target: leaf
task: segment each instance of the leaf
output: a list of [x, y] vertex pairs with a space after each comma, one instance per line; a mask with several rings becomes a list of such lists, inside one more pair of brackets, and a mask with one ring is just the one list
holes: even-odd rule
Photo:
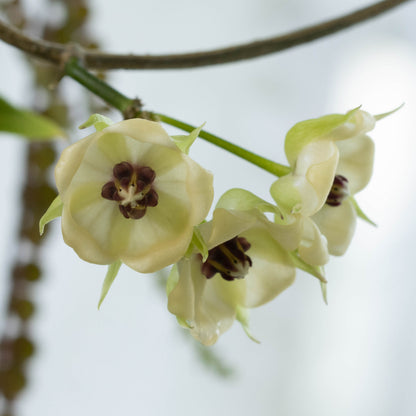
[[108, 270], [106, 276], [104, 280], [100, 297], [98, 305], [98, 309], [100, 309], [100, 307], [106, 296], [114, 280], [117, 275], [122, 263], [120, 260], [118, 260], [108, 266]]
[[251, 332], [249, 328], [249, 314], [247, 308], [237, 307], [236, 312], [236, 318], [240, 323], [242, 325], [243, 329], [248, 337], [253, 341], [258, 344], [260, 344], [260, 341], [255, 338], [251, 333]]
[[62, 216], [63, 204], [59, 195], [52, 201], [52, 202], [49, 207], [45, 213], [41, 218], [39, 222], [39, 229], [40, 235], [43, 235], [44, 231], [44, 227], [51, 221], [56, 218]]
[[354, 197], [350, 196], [349, 198], [352, 203], [354, 208], [356, 212], [358, 217], [375, 227], [377, 227], [377, 224], [370, 219], [363, 211], [359, 206], [357, 202]]
[[115, 123], [109, 118], [100, 114], [92, 114], [86, 122], [79, 126], [79, 129], [84, 129], [91, 126], [94, 126], [97, 132], [101, 131], [105, 128], [110, 126], [111, 125]]
[[339, 126], [347, 122], [360, 107], [358, 107], [344, 114], [330, 114], [319, 118], [306, 120], [295, 124], [288, 132], [285, 139], [285, 152], [290, 165], [293, 166], [300, 151], [308, 144], [326, 135]]
[[201, 126], [195, 129], [188, 135], [181, 135], [171, 136], [172, 140], [174, 141], [177, 146], [183, 153], [188, 154], [191, 146], [198, 136], [203, 127], [204, 127], [205, 123], [204, 122]]
[[58, 138], [58, 137], [65, 138], [66, 136], [62, 129], [55, 122], [48, 118], [27, 110], [17, 109], [0, 97], [0, 131], [11, 133], [23, 136], [29, 139], [36, 140], [50, 140]]

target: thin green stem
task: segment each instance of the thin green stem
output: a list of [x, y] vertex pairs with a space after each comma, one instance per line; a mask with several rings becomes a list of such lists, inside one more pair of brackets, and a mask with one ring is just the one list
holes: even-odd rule
[[[231, 143], [215, 135], [203, 130], [200, 131], [199, 137], [217, 146], [222, 148], [247, 161], [279, 177], [283, 176], [290, 173], [291, 169], [284, 165], [279, 164], [271, 160], [265, 158], [247, 150], [237, 145]], [[196, 128], [191, 125], [162, 114], [153, 114], [163, 122], [178, 128], [187, 132], [190, 132]]]
[[[141, 110], [138, 106], [139, 99], [134, 100], [125, 96], [95, 76], [83, 67], [77, 58], [70, 58], [65, 65], [65, 74], [72, 78], [89, 90], [123, 113], [124, 117], [135, 117], [141, 114]], [[289, 167], [277, 163], [273, 161], [260, 156], [241, 147], [231, 143], [211, 133], [201, 130], [199, 137], [271, 173], [279, 177], [287, 174], [291, 171]], [[150, 115], [165, 123], [176, 127], [189, 133], [196, 128], [191, 125], [162, 114], [150, 113]]]
[[91, 73], [82, 66], [77, 58], [70, 58], [65, 65], [65, 74], [69, 76], [114, 107], [123, 113], [132, 105], [133, 101], [119, 92]]

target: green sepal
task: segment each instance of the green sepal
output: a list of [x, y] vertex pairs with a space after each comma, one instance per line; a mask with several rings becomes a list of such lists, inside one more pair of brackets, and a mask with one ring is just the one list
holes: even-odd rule
[[322, 266], [313, 266], [303, 261], [299, 256], [297, 250], [294, 251], [289, 253], [290, 256], [295, 267], [299, 268], [299, 269], [304, 271], [320, 280], [321, 282], [326, 283], [327, 283], [327, 281], [324, 276], [324, 271]]
[[320, 286], [323, 299], [325, 304], [328, 305], [327, 294], [327, 283], [320, 281]]
[[330, 133], [330, 132], [348, 121], [360, 107], [358, 107], [344, 114], [330, 114], [319, 118], [306, 120], [295, 124], [288, 132], [285, 139], [285, 150], [286, 156], [291, 166], [294, 166], [297, 157], [302, 149], [308, 144]]
[[62, 215], [63, 207], [63, 203], [59, 195], [52, 201], [52, 202], [45, 213], [41, 218], [39, 222], [39, 231], [40, 235], [43, 235], [44, 231], [44, 227], [50, 222], [56, 218], [61, 216]]
[[87, 128], [93, 125], [97, 132], [101, 131], [105, 128], [110, 126], [115, 123], [109, 118], [100, 114], [92, 114], [86, 122], [79, 126], [79, 129], [83, 129]]
[[2, 98], [0, 96], [0, 131], [21, 135], [30, 140], [34, 140], [38, 141], [45, 140], [52, 140], [58, 138], [66, 138], [65, 134], [58, 124], [48, 118], [27, 110], [22, 110], [14, 107]]
[[287, 216], [279, 207], [264, 200], [247, 190], [239, 188], [232, 188], [223, 194], [216, 205], [216, 209], [220, 208], [227, 209], [233, 209], [241, 211], [248, 211], [254, 209], [264, 212], [274, 213], [279, 220], [285, 222]]
[[247, 309], [242, 307], [237, 307], [236, 310], [236, 318], [240, 323], [241, 324], [244, 331], [249, 338], [253, 341], [258, 344], [260, 344], [260, 341], [255, 338], [252, 334], [249, 328], [249, 313]]
[[189, 322], [179, 317], [176, 317], [176, 319], [180, 326], [182, 326], [184, 328], [188, 329], [192, 329], [192, 326], [188, 323]]
[[98, 305], [98, 309], [100, 309], [100, 307], [106, 296], [113, 282], [117, 275], [122, 264], [121, 260], [118, 260], [108, 266], [108, 270], [105, 278], [103, 284], [99, 301]]
[[186, 252], [184, 256], [188, 258], [195, 252], [195, 250], [201, 254], [202, 256], [202, 261], [204, 262], [207, 260], [208, 256], [208, 248], [204, 239], [200, 231], [197, 227], [198, 226], [194, 226], [193, 235], [190, 243]]
[[404, 105], [404, 103], [401, 104], [401, 105], [394, 109], [388, 112], [376, 115], [373, 116], [376, 121], [378, 121], [392, 114], [401, 109]]
[[371, 225], [375, 227], [377, 227], [377, 224], [370, 219], [363, 211], [359, 206], [357, 202], [353, 196], [350, 196], [349, 198], [357, 214], [357, 216]]
[[205, 123], [203, 123], [200, 127], [196, 128], [191, 132], [187, 135], [179, 135], [171, 136], [172, 140], [174, 141], [177, 146], [183, 153], [188, 154], [191, 146], [197, 138]]

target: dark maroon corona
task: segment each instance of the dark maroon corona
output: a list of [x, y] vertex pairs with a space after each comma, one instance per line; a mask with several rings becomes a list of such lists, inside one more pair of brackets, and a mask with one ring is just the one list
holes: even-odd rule
[[335, 207], [340, 205], [345, 198], [349, 196], [348, 181], [344, 176], [340, 175], [336, 175], [331, 189], [326, 200], [326, 204], [330, 205]]

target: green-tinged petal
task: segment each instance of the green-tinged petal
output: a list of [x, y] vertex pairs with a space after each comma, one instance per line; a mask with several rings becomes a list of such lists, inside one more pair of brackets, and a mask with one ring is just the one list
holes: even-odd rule
[[205, 262], [208, 256], [208, 248], [206, 243], [203, 237], [201, 231], [197, 228], [199, 227], [194, 227], [194, 231], [191, 242], [185, 255], [185, 257], [190, 257], [193, 253], [197, 252], [201, 254], [202, 256], [202, 261]]
[[100, 131], [107, 127], [108, 127], [114, 124], [114, 122], [109, 118], [100, 114], [92, 114], [86, 122], [79, 126], [79, 129], [84, 129], [88, 127], [93, 126], [95, 127], [96, 131]]
[[53, 200], [53, 201], [45, 213], [41, 218], [39, 222], [39, 229], [40, 235], [42, 235], [44, 231], [44, 227], [51, 221], [56, 218], [61, 216], [62, 215], [63, 205], [62, 201], [59, 195]]
[[215, 208], [220, 208], [244, 211], [256, 209], [262, 212], [268, 212], [276, 214], [282, 222], [288, 221], [284, 214], [279, 208], [278, 206], [271, 204], [252, 193], [246, 190], [239, 188], [234, 188], [225, 192], [220, 198]]
[[49, 140], [57, 138], [65, 138], [66, 136], [62, 129], [52, 120], [30, 111], [17, 109], [0, 97], [0, 131], [17, 134], [29, 139], [38, 140]]
[[322, 296], [324, 301], [326, 305], [328, 305], [327, 292], [327, 283], [321, 281], [320, 284]]
[[246, 308], [238, 307], [237, 310], [236, 318], [240, 323], [242, 325], [243, 329], [248, 337], [254, 342], [260, 345], [260, 341], [255, 338], [252, 334], [249, 327], [249, 312]]
[[177, 264], [174, 264], [171, 269], [167, 280], [166, 287], [166, 293], [168, 296], [177, 284], [179, 280], [179, 275], [178, 271]]
[[339, 161], [336, 173], [341, 175], [347, 178], [349, 191], [352, 195], [362, 190], [368, 183], [372, 175], [373, 169], [375, 148], [373, 140], [369, 137], [364, 135], [360, 135], [353, 138], [337, 142], [337, 146], [339, 150]]
[[203, 127], [204, 127], [205, 123], [204, 122], [201, 126], [195, 129], [188, 135], [181, 135], [171, 136], [172, 140], [173, 140], [180, 150], [186, 154], [188, 154], [191, 146], [194, 142], [198, 136]]
[[298, 249], [300, 258], [308, 264], [315, 266], [321, 266], [325, 264], [329, 261], [328, 247], [327, 240], [318, 227], [310, 218], [304, 218], [302, 224], [303, 226], [301, 240]]
[[313, 266], [307, 263], [300, 258], [298, 253], [295, 251], [291, 253], [290, 252], [290, 256], [294, 266], [299, 269], [308, 273], [315, 277], [322, 282], [325, 283], [327, 282], [325, 278], [324, 273], [323, 267], [319, 266]]
[[201, 273], [200, 261], [195, 256], [191, 259], [183, 259], [178, 263], [179, 281], [168, 297], [168, 307], [169, 311], [188, 324], [191, 328], [191, 332], [192, 336], [205, 345], [211, 345], [215, 343], [220, 335], [230, 327], [235, 319], [236, 312], [234, 308], [225, 302], [222, 298], [216, 291], [216, 287], [212, 283], [213, 279], [221, 279], [218, 275], [209, 280]]
[[122, 263], [121, 261], [116, 261], [108, 266], [108, 270], [105, 279], [103, 283], [102, 289], [98, 305], [98, 309], [99, 309], [109, 290], [113, 282], [117, 275]]
[[388, 116], [389, 116], [399, 110], [404, 106], [404, 103], [401, 104], [401, 105], [394, 109], [388, 112], [376, 115], [373, 116], [376, 121], [378, 121]]
[[356, 108], [344, 115], [340, 114], [333, 114], [314, 119], [303, 121], [298, 123], [290, 129], [286, 136], [285, 143], [285, 152], [288, 160], [291, 166], [294, 166], [297, 158], [299, 154], [306, 145], [314, 141], [319, 140], [328, 135], [335, 129], [350, 120], [358, 108]]
[[357, 214], [357, 216], [371, 225], [377, 227], [377, 224], [370, 219], [363, 211], [358, 204], [355, 198], [351, 196], [350, 195], [349, 199], [353, 205], [354, 208]]
[[356, 219], [357, 215], [353, 205], [350, 200], [344, 200], [340, 206], [332, 206], [326, 205], [316, 214], [311, 218], [318, 226], [321, 232], [326, 238], [328, 242], [328, 250], [331, 255], [339, 256], [344, 254], [350, 243], [354, 234], [356, 223]]

